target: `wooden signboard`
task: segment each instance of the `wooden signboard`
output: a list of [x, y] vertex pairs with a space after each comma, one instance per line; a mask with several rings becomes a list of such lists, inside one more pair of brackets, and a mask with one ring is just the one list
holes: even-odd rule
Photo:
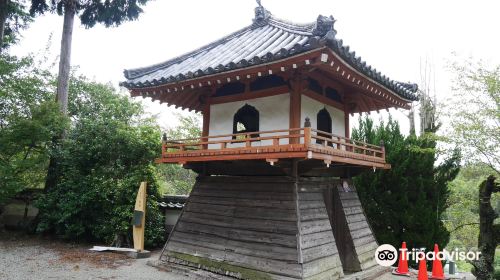
[[146, 189], [147, 183], [142, 181], [137, 195], [134, 212], [133, 221], [133, 233], [134, 249], [140, 252], [144, 250], [144, 237], [145, 225], [146, 203], [146, 198], [147, 194]]

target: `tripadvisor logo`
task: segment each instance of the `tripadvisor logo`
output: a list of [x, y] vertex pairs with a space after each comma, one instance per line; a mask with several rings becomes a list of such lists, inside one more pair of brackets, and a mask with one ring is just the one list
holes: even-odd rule
[[375, 259], [378, 264], [382, 266], [387, 267], [394, 265], [397, 259], [397, 252], [396, 248], [389, 244], [384, 244], [380, 246], [379, 246], [375, 252]]
[[[456, 250], [450, 251], [445, 250], [436, 253], [432, 251], [426, 252], [420, 249], [413, 249], [410, 251], [405, 248], [399, 248], [399, 256], [404, 260], [410, 260], [419, 261], [424, 259], [432, 261], [436, 259], [440, 260], [440, 261], [448, 259], [448, 260], [461, 261], [474, 261], [479, 259], [481, 252], [469, 251], [468, 252]], [[378, 264], [382, 266], [388, 267], [394, 265], [398, 258], [398, 252], [395, 247], [389, 244], [384, 244], [379, 246], [375, 252], [375, 259]]]

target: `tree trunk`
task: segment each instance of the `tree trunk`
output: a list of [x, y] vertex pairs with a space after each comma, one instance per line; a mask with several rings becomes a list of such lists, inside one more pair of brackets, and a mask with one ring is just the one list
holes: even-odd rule
[[413, 135], [415, 135], [415, 118], [414, 105], [412, 104], [408, 114], [410, 130], [410, 134]]
[[8, 8], [10, 0], [0, 0], [0, 53], [1, 53], [3, 48], [4, 42], [5, 29], [8, 12]]
[[68, 93], [70, 74], [70, 66], [72, 38], [74, 21], [75, 13], [75, 5], [74, 1], [70, 0], [65, 2], [64, 19], [62, 37], [61, 42], [60, 57], [56, 99], [60, 106], [60, 108], [64, 115], [67, 115], [68, 99]]
[[[71, 47], [76, 4], [74, 0], [66, 0], [64, 8], [64, 19], [62, 36], [61, 41], [60, 57], [58, 78], [57, 85], [56, 101], [59, 105], [61, 112], [65, 115], [67, 115], [68, 105], [68, 95], [70, 72]], [[57, 159], [53, 154], [50, 158], [45, 185], [45, 190], [46, 192], [56, 185], [59, 171]], [[53, 140], [53, 145], [56, 149], [60, 143], [60, 140], [65, 138], [65, 133], [64, 131], [61, 136]]]
[[487, 180], [480, 185], [479, 196], [480, 234], [479, 232], [478, 247], [481, 252], [479, 260], [471, 262], [474, 267], [472, 273], [476, 276], [478, 280], [493, 280], [494, 274], [494, 266], [493, 266], [496, 248], [499, 243], [498, 242], [500, 238], [500, 233], [498, 225], [494, 225], [493, 222], [498, 216], [491, 205], [491, 195], [496, 192], [500, 192], [500, 185], [495, 182], [495, 176], [489, 176]]

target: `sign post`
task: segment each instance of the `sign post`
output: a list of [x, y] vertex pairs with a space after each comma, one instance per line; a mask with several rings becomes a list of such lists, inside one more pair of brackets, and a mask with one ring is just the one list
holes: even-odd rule
[[146, 199], [147, 195], [146, 190], [147, 182], [141, 182], [137, 196], [135, 206], [133, 220], [133, 233], [134, 249], [139, 252], [144, 251], [144, 237], [145, 225], [146, 203]]

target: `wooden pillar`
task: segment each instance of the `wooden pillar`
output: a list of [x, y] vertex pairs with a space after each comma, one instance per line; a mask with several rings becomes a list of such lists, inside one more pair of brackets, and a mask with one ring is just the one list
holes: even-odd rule
[[[301, 128], [301, 100], [302, 82], [302, 78], [300, 74], [295, 74], [290, 80], [291, 92], [290, 90], [289, 123], [289, 129], [297, 128]], [[289, 140], [291, 144], [295, 144], [300, 142], [298, 138], [293, 138]], [[300, 134], [300, 131], [294, 131], [289, 134]]]
[[349, 113], [346, 109], [346, 111], [344, 111], [344, 115], [345, 135], [346, 138], [350, 138], [350, 134], [349, 121]]
[[304, 145], [308, 148], [311, 143], [311, 125], [309, 117], [307, 117], [305, 118], [304, 129]]
[[349, 113], [350, 113], [347, 105], [348, 101], [344, 99], [344, 120], [345, 132], [345, 136], [346, 138], [350, 138], [349, 118]]
[[[209, 132], [210, 116], [210, 102], [206, 101], [204, 105], [202, 114], [203, 118], [202, 129], [202, 141], [204, 142], [208, 141]], [[203, 149], [207, 149], [208, 147], [209, 146], [205, 144], [204, 146], [203, 144]]]

